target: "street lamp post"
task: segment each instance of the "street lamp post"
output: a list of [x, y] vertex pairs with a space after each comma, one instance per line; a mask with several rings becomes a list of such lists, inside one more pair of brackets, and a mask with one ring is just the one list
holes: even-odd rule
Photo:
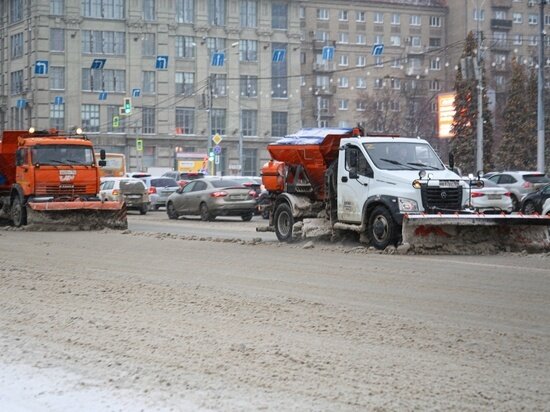
[[544, 109], [543, 90], [544, 92], [544, 42], [546, 34], [544, 28], [544, 7], [547, 1], [548, 0], [539, 0], [539, 30], [538, 59], [538, 70], [537, 103], [537, 170], [543, 174], [545, 171], [545, 132]]

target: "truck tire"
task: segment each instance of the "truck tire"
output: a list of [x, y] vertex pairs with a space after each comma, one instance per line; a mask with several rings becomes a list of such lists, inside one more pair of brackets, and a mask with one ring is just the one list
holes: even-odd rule
[[13, 221], [14, 226], [19, 227], [23, 226], [27, 224], [27, 211], [26, 207], [23, 203], [23, 199], [18, 195], [16, 195], [13, 200], [11, 208], [11, 214], [10, 212], [12, 223]]
[[399, 227], [395, 222], [387, 208], [383, 206], [376, 206], [370, 214], [367, 230], [367, 235], [372, 246], [380, 250], [384, 250], [389, 245], [395, 245], [399, 237], [398, 229]]
[[294, 218], [290, 206], [286, 203], [282, 203], [277, 206], [275, 213], [274, 220], [275, 232], [277, 237], [279, 241], [284, 242], [292, 242], [292, 230], [294, 223]]

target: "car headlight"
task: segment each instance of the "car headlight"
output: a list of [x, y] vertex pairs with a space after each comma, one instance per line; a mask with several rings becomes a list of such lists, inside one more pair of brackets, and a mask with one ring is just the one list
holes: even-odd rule
[[400, 212], [413, 212], [418, 211], [418, 205], [416, 201], [411, 199], [405, 198], [398, 198], [398, 200], [399, 208]]

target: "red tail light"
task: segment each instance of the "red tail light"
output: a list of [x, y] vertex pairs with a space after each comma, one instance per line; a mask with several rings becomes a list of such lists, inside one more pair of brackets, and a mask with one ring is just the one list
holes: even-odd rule
[[472, 192], [471, 195], [472, 198], [475, 198], [484, 196], [484, 193], [478, 192]]
[[511, 192], [507, 192], [503, 194], [505, 195], [503, 196], [511, 197]]
[[218, 191], [210, 194], [211, 197], [219, 198], [220, 197], [224, 197], [228, 195], [228, 193], [224, 191]]
[[250, 190], [248, 193], [249, 196], [252, 197], [256, 197], [256, 192], [254, 190]]
[[152, 186], [151, 186], [148, 191], [149, 194], [153, 194], [157, 193], [156, 187]]
[[525, 188], [529, 188], [533, 187], [533, 183], [526, 181], [521, 185]]

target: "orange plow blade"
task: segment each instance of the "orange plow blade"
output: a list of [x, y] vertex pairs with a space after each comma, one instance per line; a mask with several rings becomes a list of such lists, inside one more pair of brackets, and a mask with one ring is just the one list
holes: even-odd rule
[[410, 244], [410, 250], [416, 253], [467, 254], [480, 254], [497, 253], [503, 251], [526, 251], [532, 253], [550, 251], [550, 217], [534, 215], [490, 215], [476, 214], [474, 215], [408, 215], [403, 218], [403, 243]]
[[125, 203], [115, 202], [86, 201], [69, 201], [65, 202], [28, 202], [27, 217], [28, 229], [33, 230], [51, 230], [60, 231], [83, 230], [98, 230], [106, 228], [115, 229], [124, 229], [128, 228]]

